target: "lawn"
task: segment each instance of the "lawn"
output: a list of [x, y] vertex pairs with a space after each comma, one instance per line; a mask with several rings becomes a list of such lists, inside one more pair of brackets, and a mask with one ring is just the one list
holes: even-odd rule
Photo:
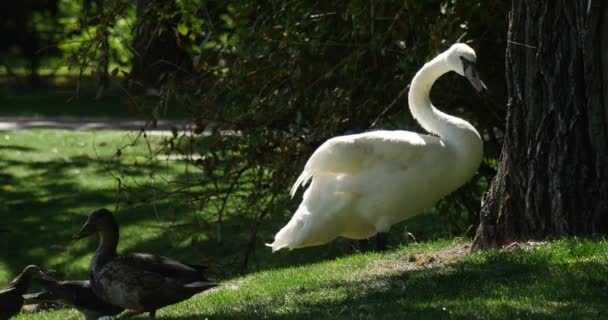
[[[70, 278], [83, 278], [87, 276], [88, 264], [96, 246], [94, 239], [75, 242], [70, 238], [82, 225], [90, 211], [103, 207], [115, 211], [121, 230], [120, 251], [133, 251], [156, 252], [192, 263], [211, 265], [211, 274], [217, 279], [231, 278], [242, 271], [243, 249], [247, 246], [251, 221], [239, 211], [223, 217], [222, 232], [225, 236], [219, 241], [215, 224], [217, 217], [214, 212], [202, 211], [162, 194], [180, 187], [173, 182], [185, 179], [200, 179], [199, 173], [192, 167], [185, 176], [185, 162], [149, 159], [148, 145], [155, 149], [164, 137], [150, 137], [147, 141], [134, 133], [103, 131], [30, 130], [14, 132], [0, 132], [0, 220], [0, 283], [6, 283], [25, 266], [32, 263], [62, 271]], [[280, 257], [271, 253], [263, 244], [272, 240], [272, 236], [286, 218], [279, 217], [259, 227], [260, 240], [248, 265], [248, 271], [286, 266], [332, 258], [352, 252], [348, 241], [338, 241], [330, 248], [315, 248], [289, 253]], [[121, 192], [128, 185], [132, 193]], [[122, 156], [115, 157], [120, 147]]]
[[[99, 98], [94, 98], [96, 93], [90, 90], [82, 90], [77, 96], [74, 88], [47, 88], [39, 90], [34, 94], [17, 90], [0, 90], [0, 106], [2, 106], [2, 116], [37, 117], [92, 118], [140, 118], [145, 114], [141, 112], [141, 100], [130, 100], [126, 94], [117, 88], [109, 90]], [[171, 108], [165, 111], [157, 112], [158, 117], [176, 119], [183, 118], [186, 113], [185, 107], [172, 102]], [[149, 111], [150, 106], [146, 106]]]
[[[198, 295], [188, 301], [160, 310], [158, 319], [415, 319], [605, 319], [608, 314], [608, 242], [569, 240], [521, 246], [510, 250], [468, 254], [467, 244], [461, 240], [437, 241], [407, 245], [386, 253], [355, 254], [331, 260], [294, 267], [262, 271], [224, 281], [220, 288]], [[74, 311], [64, 310], [34, 315], [22, 315], [16, 319], [74, 319], [78, 317]]]
[[[147, 153], [142, 142], [127, 150], [129, 157], [115, 158], [118, 148], [134, 140], [136, 135], [109, 131], [89, 132], [74, 132], [47, 130], [34, 130], [15, 132], [0, 132], [0, 174], [2, 178], [0, 188], [0, 216], [3, 222], [0, 226], [0, 282], [4, 283], [26, 265], [32, 263], [60, 269], [68, 274], [84, 276], [95, 243], [71, 241], [71, 236], [85, 220], [88, 213], [96, 208], [107, 207], [112, 210], [116, 209], [118, 181], [108, 173], [116, 174], [127, 171], [128, 177], [146, 187], [148, 170], [152, 166], [145, 161]], [[139, 204], [119, 209], [118, 219], [123, 226], [120, 246], [128, 250], [149, 249], [161, 249], [170, 255], [184, 247], [183, 239], [170, 230], [181, 220], [158, 219], [152, 207]], [[178, 174], [178, 166], [160, 165], [154, 170], [168, 177]], [[162, 213], [173, 214], [186, 209], [173, 205], [171, 210], [164, 210], [169, 204], [159, 199], [156, 209]], [[120, 214], [126, 210], [129, 214]]]
[[[207, 263], [210, 267], [211, 275], [221, 283], [221, 288], [159, 311], [159, 319], [312, 319], [396, 319], [600, 319], [608, 316], [608, 242], [573, 239], [500, 251], [467, 254], [467, 239], [432, 240], [400, 246], [396, 245], [387, 253], [354, 253], [349, 241], [339, 240], [325, 246], [272, 254], [263, 244], [284, 221], [266, 221], [260, 228], [260, 240], [246, 274], [240, 273], [235, 261], [239, 258], [247, 235], [238, 233], [248, 227], [248, 220], [226, 218], [223, 242], [218, 243], [212, 222], [213, 216], [162, 196], [153, 202], [146, 201], [152, 184], [160, 189], [174, 187], [160, 178], [181, 179], [185, 164], [179, 161], [150, 161], [146, 142], [133, 133], [106, 131], [73, 132], [57, 130], [32, 130], [0, 133], [0, 284], [6, 283], [26, 265], [33, 263], [65, 273], [68, 279], [86, 279], [88, 266], [96, 244], [93, 238], [76, 242], [70, 238], [81, 226], [90, 211], [104, 206], [116, 211], [121, 230], [120, 252], [129, 251], [155, 252], [192, 263]], [[443, 235], [436, 216], [426, 214], [407, 226], [419, 238], [435, 238], [427, 234]], [[79, 315], [71, 310], [66, 309], [53, 312], [21, 316], [16, 319], [78, 319]], [[125, 199], [125, 194], [118, 192], [120, 184], [110, 173], [137, 187], [143, 199]], [[395, 227], [392, 244], [402, 242], [403, 225]], [[192, 246], [192, 234], [198, 234], [199, 245]], [[149, 141], [154, 147], [163, 137], [153, 137]], [[121, 149], [121, 157], [116, 157], [117, 149], [128, 144], [133, 146]], [[148, 173], [153, 168], [156, 179], [152, 181]]]

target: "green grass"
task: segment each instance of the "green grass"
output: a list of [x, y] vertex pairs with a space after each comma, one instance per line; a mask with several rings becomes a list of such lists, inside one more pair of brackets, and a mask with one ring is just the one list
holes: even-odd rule
[[93, 99], [94, 93], [87, 92], [78, 97], [74, 97], [74, 90], [70, 89], [42, 89], [34, 94], [27, 94], [23, 92], [15, 92], [11, 91], [0, 94], [0, 104], [3, 110], [2, 116], [22, 116], [33, 117], [37, 116], [66, 117], [107, 117], [124, 118], [137, 116], [128, 110], [127, 98], [115, 92], [101, 99]]
[[[415, 261], [429, 261], [428, 257], [442, 257], [436, 252], [454, 247], [463, 247], [460, 240], [447, 241], [443, 240], [405, 246], [387, 253], [356, 254], [332, 260], [294, 267], [263, 271], [224, 281], [218, 290], [201, 294], [187, 301], [161, 310], [158, 314], [158, 319], [408, 319], [605, 319], [608, 314], [608, 241], [592, 241], [566, 240], [543, 244], [530, 249], [504, 252], [498, 251], [475, 253], [451, 260], [446, 258], [427, 265]], [[73, 311], [63, 311], [23, 316], [16, 319], [76, 319]]]
[[[3, 222], [0, 226], [0, 283], [4, 283], [28, 264], [33, 263], [62, 270], [70, 275], [84, 276], [94, 245], [94, 241], [72, 242], [70, 238], [84, 221], [88, 212], [101, 207], [115, 208], [118, 182], [107, 172], [127, 172], [130, 179], [142, 184], [142, 194], [146, 193], [148, 171], [153, 166], [145, 163], [146, 150], [143, 142], [128, 150], [128, 156], [117, 159], [113, 157], [118, 147], [133, 140], [135, 135], [127, 136], [123, 133], [106, 131], [94, 132], [72, 132], [48, 130], [33, 130], [17, 132], [0, 132], [0, 218]], [[135, 205], [119, 210], [117, 218], [122, 225], [121, 249], [130, 250], [161, 250], [179, 257], [185, 246], [183, 236], [173, 230], [174, 225], [182, 223], [184, 219], [169, 219], [165, 216], [177, 212], [187, 212], [186, 208], [160, 200], [157, 207], [161, 213], [161, 219], [157, 219], [150, 205]], [[178, 166], [158, 166], [154, 170], [168, 177], [175, 176], [180, 172]]]
[[[90, 260], [96, 244], [93, 239], [76, 242], [71, 240], [71, 235], [78, 231], [90, 211], [103, 207], [114, 210], [121, 229], [121, 239], [118, 250], [122, 252], [156, 252], [193, 263], [210, 264], [212, 275], [217, 279], [229, 278], [240, 272], [243, 257], [242, 253], [247, 244], [252, 221], [240, 212], [225, 216], [222, 229], [223, 241], [219, 243], [214, 222], [218, 218], [211, 212], [200, 212], [174, 199], [159, 197], [152, 203], [149, 199], [153, 196], [150, 186], [154, 185], [162, 190], [175, 189], [172, 180], [189, 178], [200, 179], [192, 169], [189, 177], [183, 177], [184, 164], [176, 161], [147, 162], [147, 145], [141, 139], [133, 147], [124, 149], [120, 158], [114, 157], [117, 148], [133, 142], [135, 134], [128, 135], [122, 132], [102, 131], [73, 132], [60, 130], [30, 130], [15, 132], [0, 132], [0, 266], [0, 283], [6, 283], [27, 265], [32, 263], [62, 271], [70, 278], [85, 278]], [[328, 248], [313, 248], [289, 253], [280, 257], [272, 254], [264, 245], [285, 221], [285, 217], [277, 217], [259, 227], [260, 240], [249, 263], [249, 270], [273, 268], [329, 259], [352, 252], [349, 241], [337, 241]], [[118, 193], [119, 183], [110, 173], [120, 176], [123, 187], [127, 182], [137, 195]], [[154, 171], [156, 180], [153, 184], [149, 176], [150, 169]], [[197, 237], [198, 247], [191, 246], [193, 235]], [[161, 138], [151, 139], [153, 148]]]
[[[208, 263], [213, 277], [222, 283], [220, 289], [199, 295], [188, 301], [159, 311], [159, 319], [337, 319], [608, 319], [608, 241], [566, 240], [545, 244], [530, 250], [475, 253], [453, 260], [444, 259], [436, 252], [463, 245], [463, 240], [435, 240], [399, 247], [382, 254], [353, 254], [349, 241], [338, 240], [324, 246], [271, 254], [261, 240], [258, 244], [247, 275], [238, 275], [238, 263], [251, 221], [225, 216], [224, 242], [218, 244], [214, 228], [197, 222], [211, 218], [169, 199], [158, 199], [155, 203], [159, 218], [150, 203], [134, 200], [130, 205], [120, 198], [121, 207], [116, 208], [118, 183], [108, 172], [119, 173], [137, 187], [142, 197], [149, 196], [149, 169], [166, 178], [180, 178], [184, 164], [177, 162], [146, 162], [146, 144], [141, 141], [126, 149], [120, 158], [115, 158], [116, 149], [132, 141], [135, 136], [113, 131], [75, 132], [48, 130], [0, 132], [0, 284], [6, 283], [26, 265], [33, 263], [63, 272], [71, 279], [86, 279], [88, 265], [96, 244], [94, 238], [75, 242], [70, 238], [81, 226], [89, 211], [102, 207], [117, 209], [117, 219], [121, 227], [120, 252], [142, 251], [158, 253], [193, 263]], [[428, 234], [446, 235], [436, 217], [426, 214], [407, 226], [419, 239]], [[72, 309], [33, 315], [22, 315], [16, 319], [80, 319]], [[277, 217], [275, 221], [266, 221], [260, 227], [260, 238], [269, 240], [285, 218]], [[423, 253], [422, 263], [426, 257], [438, 257], [439, 262], [419, 265], [411, 256]], [[190, 245], [192, 230], [201, 235], [199, 252]], [[402, 238], [403, 225], [394, 228], [391, 243], [398, 243]]]
[[[74, 87], [43, 88], [35, 92], [14, 90], [0, 91], [0, 106], [2, 106], [2, 116], [41, 117], [66, 117], [70, 118], [89, 117], [118, 118], [141, 118], [145, 116], [135, 108], [129, 106], [129, 98], [125, 93], [117, 89], [108, 90], [101, 98], [95, 100], [96, 93], [90, 89], [83, 89], [77, 97]], [[172, 119], [183, 118], [187, 111], [181, 106], [173, 103], [167, 111], [158, 113], [158, 117]], [[138, 102], [138, 107], [142, 107], [140, 100], [133, 100]]]

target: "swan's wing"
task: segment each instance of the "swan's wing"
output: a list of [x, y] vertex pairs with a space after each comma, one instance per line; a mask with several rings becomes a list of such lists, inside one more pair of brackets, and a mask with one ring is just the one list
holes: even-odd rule
[[445, 147], [442, 141], [437, 137], [405, 131], [374, 131], [366, 133], [336, 137], [329, 140], [319, 147], [308, 160], [303, 171], [291, 189], [291, 195], [294, 195], [298, 187], [305, 184], [316, 175], [325, 174], [341, 175], [339, 174], [353, 175], [379, 164], [386, 166], [395, 166], [402, 167], [424, 156], [428, 153], [441, 150]]

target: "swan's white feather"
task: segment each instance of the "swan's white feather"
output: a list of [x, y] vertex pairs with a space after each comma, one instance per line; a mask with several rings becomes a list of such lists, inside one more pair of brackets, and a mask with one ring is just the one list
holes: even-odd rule
[[[324, 174], [333, 175], [356, 175], [375, 166], [400, 168], [411, 166], [416, 159], [420, 157], [430, 148], [443, 148], [443, 143], [439, 139], [433, 136], [419, 134], [407, 131], [373, 131], [366, 133], [335, 137], [327, 141], [318, 148], [308, 160], [303, 171], [292, 187], [290, 194], [293, 198], [298, 188], [306, 184], [312, 177]], [[431, 147], [434, 143], [438, 147]]]
[[475, 60], [474, 51], [464, 44], [457, 44], [425, 65], [414, 78], [409, 95], [410, 109], [415, 118], [425, 129], [438, 135], [434, 136], [405, 131], [378, 131], [335, 137], [322, 144], [308, 160], [303, 171], [293, 185], [290, 193], [293, 198], [299, 187], [311, 181], [303, 196], [302, 202], [290, 220], [275, 236], [275, 241], [269, 245], [275, 251], [285, 248], [291, 249], [324, 244], [340, 236], [355, 239], [369, 238], [379, 232], [387, 232], [392, 225], [422, 212], [441, 198], [466, 182], [476, 171], [482, 156], [482, 141], [474, 127], [464, 120], [442, 113], [431, 105], [428, 95], [432, 85], [439, 76], [448, 71], [456, 71], [462, 75], [459, 57], [464, 56], [471, 61]]
[[[439, 160], [451, 158], [451, 150], [437, 137], [405, 131], [375, 131], [365, 133], [332, 138], [317, 149], [308, 161], [304, 170], [292, 188], [292, 196], [300, 184], [313, 180], [304, 194], [302, 202], [289, 223], [276, 234], [275, 242], [271, 245], [274, 251], [284, 248], [291, 249], [324, 244], [339, 236], [356, 239], [368, 238], [378, 232], [387, 232], [391, 225], [419, 212], [436, 201], [438, 194], [444, 195], [446, 187], [453, 184], [446, 180], [442, 187], [435, 186], [437, 181], [449, 177], [450, 166], [448, 162]], [[422, 169], [430, 166], [434, 167], [431, 173]], [[407, 184], [406, 181], [419, 181], [417, 185]]]

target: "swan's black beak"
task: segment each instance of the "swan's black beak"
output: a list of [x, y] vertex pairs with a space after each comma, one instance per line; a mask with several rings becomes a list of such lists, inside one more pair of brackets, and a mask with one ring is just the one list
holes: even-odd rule
[[463, 57], [459, 57], [461, 58], [464, 74], [464, 75], [470, 82], [477, 92], [481, 93], [487, 90], [487, 88], [484, 83], [480, 79], [477, 71], [475, 65], [475, 63]]
[[464, 65], [464, 72], [465, 76], [476, 90], [476, 91], [480, 93], [486, 91], [487, 89], [486, 85], [483, 82], [479, 77], [478, 73], [473, 63], [469, 63]]

